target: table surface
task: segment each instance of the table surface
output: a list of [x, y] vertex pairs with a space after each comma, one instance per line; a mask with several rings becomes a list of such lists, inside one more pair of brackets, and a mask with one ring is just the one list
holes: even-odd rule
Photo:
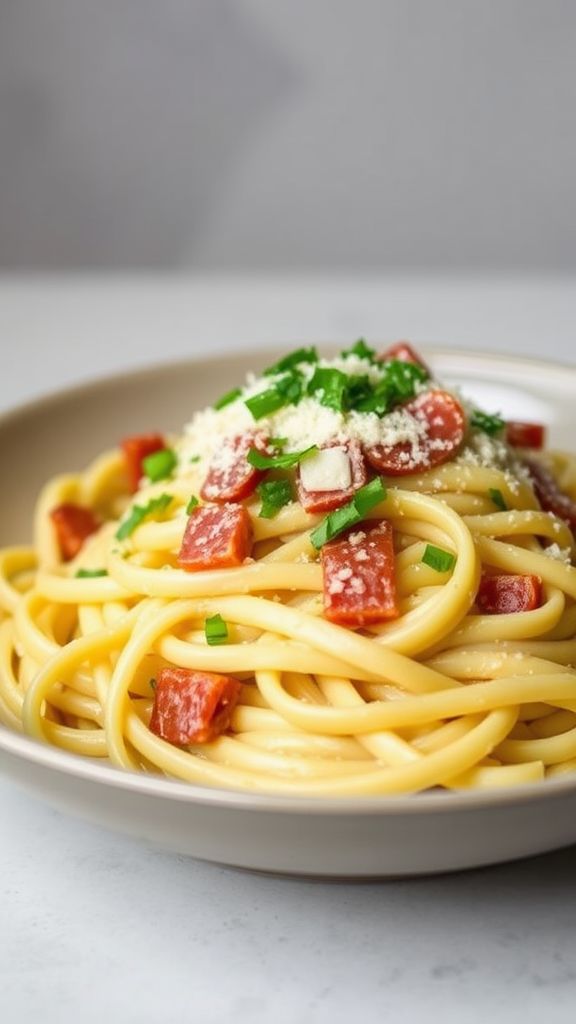
[[[100, 1024], [103, 1019], [131, 1024], [186, 1022], [250, 1024], [308, 1022], [339, 1024], [361, 1014], [362, 1022], [440, 1020], [445, 1024], [508, 1020], [512, 1024], [573, 1021], [576, 986], [576, 847], [516, 864], [445, 877], [369, 884], [312, 883], [241, 873], [154, 850], [59, 814], [0, 778], [0, 1017], [6, 1024], [31, 1022]], [[576, 282], [572, 279], [543, 279], [213, 278], [0, 279], [0, 411], [41, 393], [98, 375], [191, 354], [327, 339], [348, 342], [362, 333], [370, 339], [408, 337], [417, 342], [534, 356], [576, 363]]]

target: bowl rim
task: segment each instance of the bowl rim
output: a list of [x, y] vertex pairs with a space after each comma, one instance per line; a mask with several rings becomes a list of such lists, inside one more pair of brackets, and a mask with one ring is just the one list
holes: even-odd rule
[[[199, 785], [182, 780], [155, 776], [120, 769], [103, 759], [86, 758], [41, 742], [12, 730], [0, 723], [0, 762], [3, 754], [63, 775], [80, 778], [87, 782], [155, 798], [208, 807], [264, 813], [334, 816], [367, 815], [381, 817], [462, 812], [463, 813], [565, 797], [576, 792], [576, 775], [559, 776], [534, 783], [483, 790], [466, 790], [359, 797], [326, 797], [290, 796]], [[93, 377], [28, 399], [0, 412], [0, 431], [49, 407], [110, 386], [126, 384], [135, 378], [144, 379], [160, 371], [175, 375], [199, 364], [224, 365], [231, 361], [245, 362], [247, 368], [286, 350], [284, 346], [232, 350], [209, 356], [196, 352], [188, 358], [153, 362], [139, 367]], [[426, 357], [451, 360], [461, 368], [483, 365], [489, 370], [496, 363], [538, 377], [570, 374], [576, 382], [576, 365], [561, 361], [545, 360], [474, 349], [456, 349], [429, 343], [418, 347]], [[317, 347], [329, 350], [336, 347], [333, 343], [316, 342]]]

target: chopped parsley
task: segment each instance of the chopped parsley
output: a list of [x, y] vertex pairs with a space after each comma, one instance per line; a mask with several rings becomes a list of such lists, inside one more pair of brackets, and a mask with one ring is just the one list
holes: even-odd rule
[[219, 613], [206, 619], [204, 626], [206, 640], [209, 645], [219, 645], [228, 642], [228, 626]]
[[305, 458], [319, 451], [315, 444], [301, 451], [283, 454], [266, 455], [253, 448], [248, 452], [247, 461], [255, 468], [264, 470], [269, 469], [283, 469], [292, 468]]
[[438, 572], [442, 573], [449, 572], [454, 566], [456, 562], [456, 556], [449, 552], [428, 543], [422, 557], [422, 562]]
[[386, 489], [381, 479], [377, 477], [357, 491], [353, 499], [345, 505], [329, 513], [326, 517], [310, 535], [311, 542], [316, 549], [320, 548], [326, 543], [344, 530], [362, 521], [369, 511], [386, 498]]
[[170, 476], [177, 465], [177, 457], [174, 451], [169, 448], [165, 448], [150, 454], [143, 459], [142, 464], [145, 475], [153, 482], [157, 482]]
[[298, 349], [284, 357], [264, 371], [264, 376], [276, 375], [292, 369], [302, 363], [315, 363], [319, 361], [318, 353], [315, 347], [303, 348]]
[[200, 461], [201, 457], [199, 454], [195, 454], [189, 458], [189, 463], [194, 464], [192, 463], [197, 463]]
[[489, 488], [489, 495], [491, 499], [498, 509], [502, 511], [508, 511], [508, 506], [502, 494], [501, 490], [494, 488]]
[[75, 576], [77, 578], [96, 578], [108, 576], [108, 571], [103, 568], [90, 569], [86, 568], [81, 568], [76, 571]]
[[499, 434], [505, 428], [505, 421], [497, 414], [488, 414], [480, 410], [474, 409], [470, 417], [470, 422], [471, 426], [476, 428], [491, 436]]
[[259, 517], [264, 518], [274, 518], [280, 509], [292, 501], [292, 492], [290, 484], [288, 480], [276, 480], [266, 481], [262, 483], [257, 487], [257, 491], [262, 503]]
[[130, 536], [135, 530], [144, 520], [153, 516], [166, 510], [173, 500], [173, 496], [165, 493], [156, 498], [152, 498], [146, 505], [134, 505], [129, 515], [119, 527], [115, 535], [117, 539], [123, 540]]
[[213, 407], [216, 411], [222, 409], [233, 402], [242, 395], [242, 388], [236, 387], [223, 395], [214, 403]]

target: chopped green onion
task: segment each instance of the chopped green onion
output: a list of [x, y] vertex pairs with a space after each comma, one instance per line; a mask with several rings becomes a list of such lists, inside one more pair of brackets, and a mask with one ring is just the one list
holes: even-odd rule
[[299, 371], [293, 369], [277, 379], [272, 387], [245, 400], [245, 403], [255, 420], [265, 417], [289, 404], [297, 404], [302, 397], [304, 386], [304, 378]]
[[201, 456], [197, 454], [192, 456], [189, 459], [189, 463], [197, 463], [201, 460]]
[[245, 404], [251, 413], [254, 419], [257, 420], [269, 415], [287, 404], [287, 398], [276, 387], [272, 387], [245, 400]]
[[505, 421], [497, 414], [493, 415], [487, 414], [480, 410], [474, 410], [471, 415], [470, 420], [471, 425], [476, 428], [481, 430], [490, 436], [493, 436], [501, 432], [505, 426]]
[[347, 375], [337, 369], [327, 368], [317, 368], [314, 373], [308, 385], [308, 394], [316, 396], [320, 404], [338, 411], [343, 411], [344, 397], [348, 382]]
[[495, 488], [489, 488], [489, 495], [494, 504], [502, 511], [508, 511], [508, 506], [500, 490]]
[[280, 449], [287, 443], [288, 438], [284, 437], [271, 437], [268, 442], [272, 447]]
[[317, 445], [313, 445], [302, 451], [268, 456], [254, 449], [249, 450], [247, 457], [249, 464], [258, 469], [281, 469], [292, 468], [305, 458], [306, 458], [318, 451]]
[[370, 510], [386, 498], [386, 489], [380, 477], [376, 477], [357, 491], [353, 499], [353, 503], [361, 517], [365, 516]]
[[268, 481], [261, 483], [257, 488], [257, 492], [262, 502], [261, 509], [259, 513], [259, 517], [264, 518], [274, 518], [280, 509], [292, 501], [292, 492], [290, 484], [288, 480], [282, 479]]
[[171, 503], [173, 499], [172, 495], [164, 493], [157, 498], [153, 498], [144, 506], [137, 505], [133, 506], [129, 516], [119, 527], [115, 535], [117, 539], [123, 540], [130, 536], [139, 525], [147, 518], [155, 514], [165, 511]]
[[152, 453], [143, 459], [142, 464], [145, 475], [153, 482], [157, 482], [170, 476], [177, 464], [177, 457], [173, 449], [165, 448]]
[[281, 359], [276, 363], [264, 370], [264, 375], [268, 376], [278, 374], [291, 369], [302, 363], [314, 363], [318, 362], [318, 354], [315, 347], [308, 348], [301, 348], [289, 354]]
[[228, 626], [219, 613], [206, 619], [204, 628], [206, 640], [209, 645], [219, 645], [227, 642], [228, 638]]
[[360, 358], [368, 360], [371, 362], [376, 361], [376, 351], [368, 346], [363, 338], [360, 338], [351, 348], [340, 353], [342, 357], [354, 355]]
[[449, 552], [428, 543], [422, 557], [422, 562], [438, 572], [443, 573], [450, 571], [454, 566], [456, 562], [456, 556]]
[[81, 568], [76, 571], [75, 576], [77, 578], [93, 578], [104, 577], [108, 575], [108, 571], [104, 568], [90, 569], [85, 568]]
[[298, 404], [302, 397], [304, 389], [304, 376], [297, 370], [292, 370], [283, 376], [278, 378], [275, 383], [276, 388], [285, 398], [287, 404]]
[[237, 387], [224, 394], [214, 403], [213, 407], [215, 410], [219, 410], [234, 402], [242, 393], [242, 389]]
[[334, 537], [349, 527], [361, 522], [369, 511], [386, 498], [386, 489], [380, 477], [378, 477], [357, 491], [353, 499], [348, 503], [330, 513], [310, 535], [310, 540], [317, 550]]
[[192, 495], [186, 507], [186, 512], [189, 516], [195, 507], [196, 508], [199, 504], [199, 500], [196, 496]]

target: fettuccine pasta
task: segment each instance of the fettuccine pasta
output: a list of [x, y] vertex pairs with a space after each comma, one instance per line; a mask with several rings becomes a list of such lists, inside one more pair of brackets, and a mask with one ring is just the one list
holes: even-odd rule
[[573, 564], [576, 515], [576, 457], [542, 450], [542, 429], [536, 424], [510, 424], [442, 388], [410, 346], [402, 343], [380, 356], [361, 341], [335, 359], [321, 359], [313, 348], [298, 350], [194, 416], [181, 435], [132, 437], [79, 473], [67, 473], [46, 483], [34, 513], [34, 544], [0, 551], [0, 720], [7, 727], [81, 756], [108, 759], [119, 768], [171, 776], [194, 784], [290, 795], [343, 797], [517, 785], [576, 769], [576, 574]]

